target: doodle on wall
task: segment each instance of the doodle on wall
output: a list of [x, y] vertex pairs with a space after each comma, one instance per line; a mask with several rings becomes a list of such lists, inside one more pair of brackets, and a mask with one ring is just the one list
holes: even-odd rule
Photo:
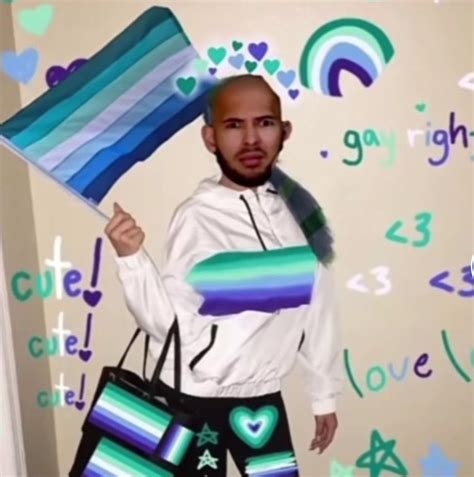
[[[27, 48], [20, 53], [12, 51], [7, 51], [3, 52], [0, 58], [0, 67], [10, 78], [23, 84], [29, 84], [35, 77], [38, 67], [40, 59], [40, 54], [38, 50], [34, 48]], [[18, 18], [18, 22], [25, 32], [38, 36], [41, 36], [46, 34], [55, 16], [55, 9], [53, 5], [44, 4], [32, 9], [24, 9], [19, 12]]]
[[268, 74], [270, 81], [276, 81], [278, 87], [283, 87], [288, 96], [293, 100], [297, 99], [300, 93], [300, 88], [298, 88], [296, 71], [292, 69], [283, 70], [283, 63], [281, 59], [268, 57], [269, 53], [269, 46], [267, 42], [261, 40], [259, 43], [251, 42], [246, 45], [244, 42], [234, 40], [231, 45], [234, 55], [224, 46], [213, 46], [207, 49], [207, 54], [211, 63], [215, 66], [209, 66], [209, 61], [204, 59], [196, 60], [195, 67], [198, 72], [207, 72], [214, 76], [218, 76], [222, 68], [229, 64], [235, 71], [231, 74]]
[[61, 66], [55, 65], [49, 68], [46, 73], [46, 82], [49, 88], [53, 88], [63, 81], [69, 76], [74, 73], [82, 66], [87, 62], [87, 59], [79, 58], [70, 63], [68, 67], [64, 68]]
[[43, 4], [31, 9], [24, 9], [19, 12], [19, 22], [25, 31], [33, 35], [42, 36], [46, 34], [55, 16], [55, 6], [48, 4]]
[[9, 51], [2, 52], [1, 59], [1, 66], [4, 72], [14, 80], [24, 84], [29, 84], [33, 79], [36, 73], [38, 67], [40, 56], [38, 51], [34, 48], [28, 48], [20, 53]]
[[[417, 236], [421, 234], [421, 237], [416, 240], [411, 240], [410, 244], [415, 247], [422, 248], [428, 246], [432, 241], [432, 230], [433, 214], [430, 212], [420, 212], [415, 215]], [[405, 244], [409, 243], [409, 239], [404, 232], [403, 234], [399, 231], [404, 229], [405, 223], [401, 220], [397, 220], [389, 229], [384, 236], [390, 240], [397, 243]]]
[[460, 463], [450, 460], [446, 455], [441, 447], [437, 444], [433, 443], [430, 449], [430, 454], [419, 461], [423, 469], [423, 473], [422, 477], [429, 477], [439, 475], [445, 477], [457, 477], [459, 469], [462, 467]]
[[310, 38], [305, 45], [300, 61], [300, 80], [306, 88], [314, 90], [320, 94], [331, 96], [342, 96], [340, 85], [340, 76], [342, 71], [347, 71], [357, 77], [365, 87], [369, 87], [379, 78], [394, 55], [394, 48], [390, 40], [383, 30], [374, 24], [364, 20], [355, 18], [342, 18], [328, 23], [319, 28]]
[[394, 474], [402, 476], [408, 476], [408, 470], [407, 468], [395, 451], [396, 443], [395, 439], [385, 441], [378, 430], [374, 430], [371, 435], [370, 444], [370, 449], [361, 455], [357, 460], [355, 465], [359, 468], [368, 469], [371, 477], [379, 477], [384, 470]]
[[[43, 260], [46, 266], [53, 269], [37, 275], [35, 281], [31, 274], [24, 269], [14, 273], [10, 281], [12, 294], [19, 302], [24, 303], [34, 298], [47, 299], [54, 295], [58, 301], [63, 300], [64, 296], [71, 298], [81, 298], [90, 308], [95, 308], [102, 299], [102, 292], [97, 289], [100, 273], [102, 242], [102, 238], [98, 237], [95, 241], [90, 288], [82, 287], [84, 275], [68, 261], [63, 259], [62, 250], [62, 236], [55, 236], [53, 250], [53, 258]], [[57, 326], [52, 328], [52, 337], [34, 335], [28, 340], [27, 347], [30, 355], [35, 359], [55, 357], [64, 358], [68, 356], [78, 357], [82, 362], [87, 363], [91, 358], [93, 354], [91, 343], [93, 320], [94, 313], [88, 311], [84, 326], [84, 339], [75, 334], [64, 326], [64, 312], [60, 311], [57, 318]], [[86, 373], [81, 373], [79, 388], [76, 390], [65, 384], [66, 380], [63, 371], [59, 375], [59, 383], [54, 385], [53, 391], [41, 390], [37, 393], [36, 402], [40, 408], [55, 407], [74, 407], [81, 412], [85, 408]]]
[[[378, 284], [377, 288], [372, 291], [372, 293], [378, 296], [386, 295], [391, 292], [392, 287], [392, 283], [390, 277], [390, 269], [385, 266], [379, 266], [373, 268], [369, 270], [370, 274], [376, 279]], [[362, 293], [368, 293], [369, 289], [366, 284], [366, 281], [363, 274], [359, 273], [349, 279], [346, 284], [347, 288]]]
[[[375, 365], [368, 370], [365, 377], [367, 389], [373, 392], [380, 392], [387, 388], [390, 377], [395, 381], [402, 382], [406, 380], [409, 373], [408, 368], [410, 361], [409, 357], [405, 356], [401, 370], [397, 371], [392, 363], [388, 363], [387, 372], [384, 367], [380, 365]], [[444, 351], [449, 363], [456, 372], [465, 382], [470, 383], [472, 379], [469, 373], [462, 365], [455, 352], [447, 331], [441, 329], [441, 339]], [[351, 353], [349, 349], [344, 349], [344, 362], [347, 376], [352, 387], [359, 397], [363, 398], [364, 394], [357, 378], [351, 358]], [[421, 369], [422, 367], [427, 365], [430, 358], [429, 354], [424, 352], [414, 361], [413, 368], [413, 373], [420, 378], [425, 379], [433, 375], [433, 370], [429, 368]], [[472, 347], [470, 357], [470, 363], [474, 372], [474, 347]]]
[[459, 80], [458, 84], [461, 88], [466, 89], [472, 91], [474, 91], [474, 72], [469, 72], [471, 73], [468, 73]]
[[[429, 280], [429, 284], [433, 287], [444, 291], [449, 293], [453, 293], [457, 291], [457, 295], [463, 298], [474, 298], [474, 278], [472, 274], [470, 265], [465, 265], [460, 271], [462, 275], [462, 281], [471, 286], [466, 289], [457, 289], [451, 284], [452, 282], [451, 274], [449, 270], [444, 271], [439, 273]], [[445, 281], [449, 278], [450, 282]]]
[[[421, 144], [425, 147], [438, 146], [442, 149], [442, 155], [438, 158], [428, 157], [427, 162], [434, 167], [438, 167], [446, 164], [453, 154], [453, 147], [459, 143], [466, 150], [472, 142], [474, 133], [469, 125], [458, 123], [455, 111], [450, 111], [448, 125], [446, 129], [440, 127], [433, 130], [430, 120], [426, 124], [426, 129], [406, 129], [406, 135], [408, 143], [411, 148]], [[363, 161], [366, 156], [367, 150], [373, 148], [386, 148], [388, 152], [388, 158], [380, 164], [385, 167], [393, 167], [399, 156], [399, 152], [400, 138], [396, 130], [387, 131], [369, 128], [362, 131], [351, 129], [344, 132], [343, 139], [344, 145], [352, 151], [358, 153], [355, 159], [342, 158], [342, 162], [349, 166], [359, 166]], [[420, 137], [424, 139], [423, 143], [416, 138]]]
[[355, 473], [355, 466], [346, 466], [340, 463], [336, 460], [332, 460], [330, 466], [330, 476], [328, 477], [356, 477], [354, 471]]

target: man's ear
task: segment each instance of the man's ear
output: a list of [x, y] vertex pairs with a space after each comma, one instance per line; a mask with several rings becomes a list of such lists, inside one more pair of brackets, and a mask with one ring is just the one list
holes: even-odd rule
[[217, 148], [215, 140], [215, 134], [214, 129], [210, 126], [204, 125], [201, 130], [201, 135], [205, 145], [209, 152], [214, 153], [216, 152]]
[[292, 125], [290, 121], [283, 121], [283, 141], [286, 141], [290, 136], [292, 132]]

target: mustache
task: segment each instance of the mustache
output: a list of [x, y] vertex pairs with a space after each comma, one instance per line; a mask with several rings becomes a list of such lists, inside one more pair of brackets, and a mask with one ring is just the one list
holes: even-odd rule
[[263, 150], [259, 149], [244, 149], [240, 151], [239, 150], [238, 156], [245, 154], [254, 153], [258, 153], [264, 155], [265, 155], [265, 152]]

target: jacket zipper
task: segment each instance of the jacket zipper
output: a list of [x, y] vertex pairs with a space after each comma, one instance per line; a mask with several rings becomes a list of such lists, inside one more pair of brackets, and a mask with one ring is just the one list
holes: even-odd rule
[[215, 342], [218, 326], [219, 325], [213, 324], [212, 323], [211, 332], [211, 338], [210, 342], [206, 348], [205, 348], [201, 351], [193, 358], [189, 364], [190, 369], [193, 370], [193, 369], [204, 357], [210, 350], [213, 346]]
[[254, 218], [250, 207], [247, 201], [243, 195], [240, 195], [240, 198], [244, 203], [246, 207], [252, 223], [252, 225], [254, 229], [262, 247], [266, 252], [267, 248], [262, 238], [258, 229]]
[[298, 350], [299, 352], [304, 342], [305, 338], [305, 333], [303, 330], [302, 334], [298, 348]]

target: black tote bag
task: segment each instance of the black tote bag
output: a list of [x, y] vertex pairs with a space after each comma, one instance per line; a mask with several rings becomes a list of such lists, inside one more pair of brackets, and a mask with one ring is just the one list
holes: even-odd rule
[[[140, 333], [140, 329], [136, 330], [116, 367], [104, 367], [89, 410], [82, 427], [82, 435], [69, 477], [96, 477], [120, 472], [139, 477], [172, 477], [182, 462], [196, 433], [196, 418], [186, 404], [181, 395], [181, 358], [179, 326], [177, 316], [170, 328], [158, 360], [151, 380], [146, 379], [146, 365], [149, 343], [149, 336], [145, 335], [145, 347], [143, 361], [143, 377], [122, 367], [131, 347]], [[160, 381], [160, 376], [172, 339], [174, 339], [174, 389]]]

